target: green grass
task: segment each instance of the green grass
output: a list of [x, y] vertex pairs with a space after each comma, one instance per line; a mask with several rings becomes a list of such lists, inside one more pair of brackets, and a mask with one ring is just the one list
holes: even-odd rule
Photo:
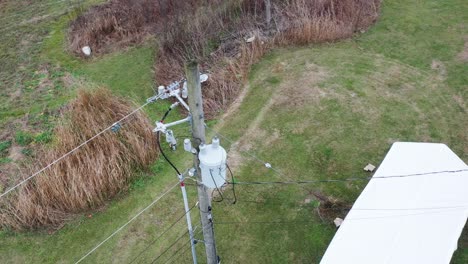
[[[361, 169], [368, 163], [379, 164], [394, 141], [446, 142], [463, 160], [467, 159], [465, 134], [461, 133], [466, 127], [466, 112], [449, 103], [454, 93], [443, 81], [437, 82], [434, 75], [357, 48], [353, 48], [354, 41], [299, 49], [277, 50], [257, 66], [250, 83], [251, 89], [240, 109], [224, 122], [223, 132], [231, 138], [239, 138], [242, 146], [249, 146], [254, 153], [283, 172], [285, 176], [279, 176], [265, 169], [263, 164], [245, 157], [245, 165], [236, 172], [238, 181], [272, 181], [328, 179], [343, 179], [355, 176], [367, 176]], [[323, 223], [310, 205], [304, 205], [305, 199], [314, 197], [309, 193], [318, 192], [351, 205], [366, 184], [361, 182], [299, 186], [238, 186], [239, 203], [235, 205], [215, 205], [215, 216], [225, 221], [244, 222], [271, 221], [294, 222], [290, 224], [234, 224], [217, 227], [217, 237], [222, 251], [227, 259], [237, 258], [232, 263], [255, 263], [262, 258], [273, 263], [317, 263], [334, 233], [332, 221]], [[288, 69], [274, 75], [284, 81], [279, 85], [272, 85], [270, 81], [271, 69], [286, 63]], [[454, 259], [454, 263], [464, 263], [461, 259], [466, 258], [466, 248], [461, 247]], [[332, 212], [333, 217], [345, 217], [344, 212]], [[309, 225], [301, 223], [307, 220], [317, 220]], [[312, 81], [320, 75], [326, 75], [320, 81]], [[257, 124], [252, 131], [251, 125], [255, 120]], [[264, 118], [257, 120], [260, 111]], [[262, 240], [262, 246], [257, 245]]]
[[[221, 132], [273, 165], [285, 175], [280, 177], [249, 157], [244, 157], [242, 166], [234, 167], [236, 181], [315, 179], [341, 179], [363, 174], [362, 169], [368, 162], [378, 165], [394, 141], [446, 142], [463, 160], [468, 161], [466, 130], [468, 123], [466, 109], [455, 100], [465, 102], [467, 98], [467, 64], [454, 59], [463, 47], [463, 37], [467, 35], [467, 2], [462, 0], [429, 1], [384, 0], [382, 17], [377, 25], [364, 34], [340, 43], [276, 50], [267, 55], [250, 73], [250, 89], [239, 110], [224, 120]], [[225, 201], [213, 204], [218, 251], [224, 263], [318, 263], [335, 231], [334, 225], [328, 220], [322, 221], [316, 209], [319, 203], [311, 193], [319, 192], [350, 205], [360, 193], [365, 182], [296, 186], [236, 186], [238, 202], [232, 205], [233, 194], [229, 188], [225, 193]], [[130, 189], [96, 213], [82, 215], [55, 233], [40, 232], [17, 234], [4, 231], [0, 234], [0, 263], [73, 263], [143, 208], [176, 180], [167, 163], [159, 161], [130, 185]], [[56, 75], [65, 72], [84, 82], [108, 86], [117, 93], [141, 101], [151, 93], [154, 49], [147, 45], [85, 61], [76, 59], [64, 52], [64, 34], [67, 19], [62, 18], [43, 27], [51, 29], [37, 54], [37, 63], [46, 61], [56, 67], [49, 75]], [[127, 263], [183, 213], [179, 190], [172, 193], [92, 254], [84, 263]], [[139, 260], [150, 262], [185, 231], [184, 219], [164, 238], [148, 248]], [[466, 263], [468, 259], [467, 235], [465, 231], [452, 263]], [[170, 156], [183, 169], [190, 163], [189, 155], [179, 150]], [[21, 106], [19, 111], [7, 106], [4, 110], [16, 118], [34, 106]], [[441, 61], [446, 69], [445, 75], [430, 68], [433, 60]], [[154, 120], [160, 115], [162, 106], [154, 106], [148, 110]], [[190, 254], [188, 250], [173, 263], [190, 263]], [[182, 240], [162, 258], [164, 263], [182, 245]], [[195, 187], [189, 186], [189, 201], [195, 201]], [[39, 82], [44, 76], [31, 74], [30, 82]], [[330, 212], [330, 217], [344, 217], [344, 211]], [[203, 264], [203, 245], [198, 244], [199, 258]], [[45, 102], [53, 104], [58, 96], [54, 94]], [[197, 224], [198, 213], [194, 211], [192, 218]], [[73, 91], [69, 92], [63, 98], [73, 98]], [[230, 145], [222, 139], [223, 146]], [[176, 133], [182, 135], [186, 130]]]
[[10, 147], [11, 145], [11, 141], [4, 141], [0, 142], [0, 155], [2, 155], [6, 153]]
[[[2, 140], [14, 140], [18, 130], [30, 135], [39, 135], [35, 143], [44, 144], [51, 142], [53, 137], [50, 133], [56, 123], [58, 110], [75, 97], [77, 89], [83, 88], [87, 89], [101, 86], [107, 87], [118, 95], [126, 97], [131, 101], [141, 105], [153, 92], [153, 82], [154, 46], [149, 40], [146, 44], [136, 47], [131, 47], [123, 51], [86, 60], [75, 57], [67, 52], [66, 34], [69, 22], [91, 5], [103, 1], [97, 0], [79, 1], [73, 8], [69, 5], [66, 13], [61, 5], [46, 5], [55, 2], [51, 0], [34, 3], [29, 7], [25, 7], [13, 2], [9, 3], [12, 11], [5, 16], [14, 16], [18, 25], [30, 20], [33, 8], [38, 8], [34, 14], [38, 17], [48, 14], [50, 15], [36, 24], [27, 23], [23, 26], [6, 25], [0, 28], [12, 35], [14, 30], [19, 38], [13, 39], [0, 35], [0, 56], [2, 60], [0, 80], [1, 93], [0, 98], [0, 134], [4, 135]], [[162, 106], [152, 106], [148, 108], [151, 116], [157, 115], [166, 104]], [[16, 142], [21, 145], [28, 145], [32, 140], [18, 135]], [[22, 43], [22, 50], [16, 47]]]
[[[264, 160], [270, 162], [285, 174], [287, 178], [279, 177], [245, 155], [245, 164], [236, 173], [238, 181], [263, 181], [309, 179], [341, 179], [357, 175], [364, 176], [362, 169], [368, 162], [378, 165], [394, 141], [444, 142], [464, 160], [468, 161], [466, 130], [468, 123], [466, 110], [455, 101], [453, 97], [460, 97], [462, 101], [467, 99], [468, 83], [466, 79], [467, 64], [456, 60], [456, 56], [463, 48], [463, 38], [468, 32], [466, 27], [460, 26], [467, 21], [466, 3], [462, 1], [418, 1], [409, 3], [404, 1], [384, 1], [383, 15], [379, 23], [368, 32], [351, 40], [336, 44], [325, 44], [313, 47], [276, 50], [266, 57], [251, 73], [250, 90], [240, 109], [224, 122], [222, 132], [232, 138], [237, 139]], [[312, 186], [237, 186], [239, 201], [236, 205], [215, 205], [215, 216], [218, 221], [241, 222], [234, 224], [218, 225], [216, 231], [217, 241], [225, 263], [257, 263], [261, 261], [271, 263], [318, 263], [334, 232], [333, 224], [329, 221], [323, 224], [313, 209], [304, 204], [305, 198], [311, 198], [310, 192], [321, 192], [351, 205], [366, 184], [357, 182], [348, 184], [326, 184]], [[467, 235], [465, 231], [451, 263], [465, 263], [468, 259]], [[445, 77], [430, 68], [433, 60], [442, 61], [447, 69]], [[286, 64], [286, 71], [272, 74], [271, 69], [277, 69]], [[281, 224], [255, 223], [255, 222], [282, 221], [287, 223]], [[337, 211], [331, 217], [344, 217], [345, 213]], [[254, 133], [247, 133], [255, 120]], [[317, 77], [321, 71], [326, 73], [324, 78]], [[306, 225], [303, 220], [316, 221]], [[280, 96], [289, 97], [285, 103]], [[265, 118], [258, 120], [258, 113]]]
[[[29, 3], [22, 1], [4, 1], [2, 8], [3, 13], [0, 19], [0, 57], [2, 61], [0, 68], [0, 124], [4, 125], [27, 114], [36, 115], [48, 108], [56, 108], [63, 104], [70, 99], [70, 92], [63, 85], [60, 78], [52, 72], [44, 73], [44, 68], [56, 72], [61, 70], [51, 66], [51, 59], [46, 59], [42, 56], [44, 52], [43, 43], [48, 41], [49, 34], [55, 29], [55, 25], [60, 24], [64, 26], [73, 16], [91, 5], [103, 1], [97, 0], [78, 1], [74, 0], [67, 1], [43, 0]], [[46, 78], [51, 80], [50, 86], [38, 88], [41, 81]], [[70, 66], [64, 62], [62, 67]], [[75, 65], [81, 63], [76, 61]]]
[[23, 146], [29, 145], [32, 141], [33, 143], [34, 137], [30, 133], [23, 131], [18, 131], [15, 136], [15, 140], [18, 145]]

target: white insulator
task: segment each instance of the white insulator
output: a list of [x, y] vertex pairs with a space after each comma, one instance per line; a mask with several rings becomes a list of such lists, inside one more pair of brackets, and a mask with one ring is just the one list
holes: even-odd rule
[[166, 136], [166, 140], [171, 146], [175, 146], [177, 143], [177, 141], [174, 135], [172, 130], [167, 130]]
[[212, 146], [215, 148], [219, 147], [219, 138], [216, 137], [212, 139]]
[[200, 151], [200, 154], [204, 154], [205, 156], [206, 152], [207, 145], [206, 145], [202, 143], [202, 145], [201, 143], [199, 147]]
[[162, 98], [160, 99], [165, 99], [167, 98], [165, 86], [159, 86], [158, 89], [158, 95]]
[[184, 140], [184, 150], [188, 152], [191, 152], [192, 151], [192, 147], [191, 140], [187, 138], [185, 139]]
[[181, 95], [183, 99], [184, 97], [184, 99], [188, 98], [188, 91], [187, 82], [184, 82]]
[[192, 168], [188, 170], [188, 174], [190, 177], [194, 177], [196, 173], [196, 169], [194, 168]]
[[200, 82], [202, 83], [207, 81], [209, 77], [207, 74], [201, 74], [200, 77]]

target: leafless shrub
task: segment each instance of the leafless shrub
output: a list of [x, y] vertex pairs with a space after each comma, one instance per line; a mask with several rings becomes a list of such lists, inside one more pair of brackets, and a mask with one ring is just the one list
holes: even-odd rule
[[[135, 171], [145, 169], [156, 157], [155, 139], [148, 119], [143, 113], [138, 113], [122, 125], [122, 129], [115, 133], [110, 131], [103, 134], [24, 185], [19, 190], [0, 206], [0, 224], [4, 227], [18, 230], [43, 228], [41, 227], [58, 228], [67, 219], [74, 215], [103, 205], [108, 200], [126, 189]], [[85, 91], [80, 92], [77, 99], [70, 104], [64, 115], [67, 122], [57, 128], [55, 132], [58, 141], [52, 148], [43, 151], [43, 155], [39, 157], [39, 165], [30, 170], [33, 172], [46, 165], [91, 137], [103, 129], [111, 122], [119, 119], [132, 111], [133, 107], [122, 99], [112, 96], [108, 90], [99, 89], [93, 92]]]
[[[274, 5], [273, 19], [276, 28], [269, 28], [264, 21], [264, 0], [233, 0], [225, 1], [223, 5], [203, 5], [199, 7], [188, 16], [184, 14], [176, 14], [167, 30], [162, 33], [159, 39], [159, 50], [156, 62], [156, 79], [163, 84], [183, 76], [183, 63], [189, 60], [198, 60], [202, 65], [202, 69], [212, 75], [208, 87], [204, 89], [205, 107], [209, 116], [213, 116], [220, 110], [225, 109], [238, 93], [251, 66], [272, 47], [276, 45], [300, 45], [317, 42], [333, 41], [351, 36], [355, 31], [367, 28], [377, 19], [380, 4], [379, 0], [318, 0], [314, 1], [306, 0], [272, 1]], [[247, 44], [244, 38], [255, 36], [255, 41]]]

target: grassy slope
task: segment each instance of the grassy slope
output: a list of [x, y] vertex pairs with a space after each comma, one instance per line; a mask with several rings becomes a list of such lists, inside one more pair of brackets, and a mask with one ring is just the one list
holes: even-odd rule
[[[368, 162], [379, 164], [393, 141], [408, 141], [444, 142], [468, 162], [467, 137], [468, 119], [466, 111], [456, 100], [465, 102], [468, 97], [467, 64], [454, 59], [463, 48], [463, 39], [467, 34], [467, 2], [461, 1], [384, 1], [383, 15], [379, 23], [367, 33], [352, 40], [336, 44], [276, 51], [256, 67], [251, 76], [251, 89], [240, 109], [225, 121], [224, 132], [234, 139], [243, 137], [240, 144], [252, 149], [261, 157], [276, 165], [290, 179], [345, 178], [355, 175], [363, 175], [362, 168]], [[237, 206], [216, 206], [215, 216], [230, 221], [295, 221], [299, 224], [233, 224], [217, 227], [218, 242], [226, 263], [257, 263], [261, 260], [271, 263], [317, 263], [333, 233], [333, 225], [319, 222], [307, 224], [299, 222], [317, 218], [312, 204], [303, 204], [312, 191], [320, 191], [348, 203], [352, 202], [364, 185], [360, 183], [345, 184], [332, 184], [298, 187], [250, 187], [238, 186], [240, 201]], [[261, 164], [251, 161], [237, 173], [238, 180], [282, 180], [286, 179], [265, 170]], [[467, 263], [468, 249], [465, 232], [452, 263]], [[431, 69], [432, 60], [441, 61], [446, 69], [446, 73]], [[252, 121], [257, 123], [251, 134], [247, 132]], [[344, 217], [343, 212], [334, 212], [330, 215]], [[265, 118], [258, 119], [259, 111]], [[280, 96], [289, 96], [287, 101]]]
[[[379, 164], [393, 140], [415, 140], [445, 142], [467, 162], [468, 155], [465, 131], [468, 125], [466, 111], [453, 100], [453, 95], [467, 100], [466, 65], [453, 59], [463, 46], [463, 36], [467, 34], [466, 4], [463, 0], [411, 2], [398, 0], [385, 1], [382, 20], [367, 33], [351, 41], [307, 48], [277, 50], [264, 59], [252, 72], [249, 92], [239, 111], [226, 120], [221, 132], [237, 140], [243, 135], [240, 145], [253, 151], [276, 166], [291, 179], [344, 178], [357, 174], [362, 175], [361, 168], [368, 162]], [[274, 221], [297, 222], [286, 224], [220, 224], [216, 226], [218, 246], [224, 263], [287, 263], [317, 263], [334, 233], [333, 224], [322, 222], [315, 212], [316, 203], [309, 192], [318, 190], [350, 203], [359, 193], [364, 184], [354, 183], [349, 185], [295, 186], [237, 186], [238, 202], [235, 206], [225, 202], [213, 205], [217, 222], [240, 221]], [[172, 172], [164, 162], [159, 162], [151, 169], [158, 177], [145, 177], [135, 182], [129, 194], [111, 202], [107, 208], [89, 218], [84, 216], [52, 235], [38, 233], [17, 235], [6, 233], [0, 235], [0, 262], [24, 263], [55, 262], [69, 263], [77, 259], [142, 208], [174, 181]], [[148, 244], [152, 238], [171, 223], [182, 212], [178, 190], [173, 193], [93, 254], [87, 262], [111, 262], [126, 263]], [[146, 56], [153, 51], [146, 48], [139, 48], [86, 63], [73, 64], [63, 57], [56, 60], [68, 66], [73, 74], [95, 82], [107, 84], [117, 91], [128, 91], [134, 81], [150, 88], [151, 68]], [[275, 180], [281, 178], [247, 158], [244, 166], [234, 168], [239, 180]], [[180, 224], [160, 242], [150, 247], [141, 260], [150, 260], [172, 242], [184, 229], [184, 222]], [[446, 75], [442, 76], [429, 68], [434, 58], [446, 64]], [[468, 253], [466, 241], [454, 258], [454, 263], [467, 263]], [[299, 95], [287, 101], [273, 95], [284, 91]], [[123, 80], [118, 73], [130, 67], [139, 67]], [[142, 88], [141, 92], [132, 90], [131, 94], [140, 100], [148, 90]], [[190, 262], [189, 251], [179, 258], [178, 263]], [[55, 44], [46, 46], [45, 51], [54, 49], [63, 42], [56, 40]], [[229, 190], [225, 195], [227, 201], [233, 197]], [[129, 82], [121, 81], [132, 77], [139, 79]], [[190, 197], [193, 202], [193, 189], [190, 185]], [[259, 112], [264, 114], [262, 119], [257, 117]]]

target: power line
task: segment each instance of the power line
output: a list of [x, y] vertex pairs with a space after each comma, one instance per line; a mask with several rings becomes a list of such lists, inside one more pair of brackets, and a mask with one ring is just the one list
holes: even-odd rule
[[[164, 264], [169, 263], [170, 260], [174, 257], [185, 247], [185, 250], [179, 254], [181, 255], [187, 251], [187, 249], [191, 249], [191, 247], [187, 247], [187, 245], [190, 245], [191, 241], [192, 240], [188, 240], [188, 242], [184, 243], [183, 246], [176, 250], [173, 255], [168, 258], [164, 263]], [[199, 230], [198, 233], [202, 231], [200, 230]]]
[[345, 221], [354, 220], [361, 220], [378, 219], [385, 218], [400, 217], [404, 217], [417, 215], [434, 214], [450, 212], [455, 212], [459, 210], [468, 210], [468, 206], [464, 207], [460, 207], [458, 208], [456, 207], [452, 207], [454, 208], [447, 207], [447, 209], [438, 211], [434, 211], [418, 212], [410, 214], [390, 215], [378, 216], [372, 217], [374, 216], [368, 217], [347, 218], [346, 217]]
[[154, 205], [155, 204], [162, 198], [175, 188], [177, 185], [178, 187], [179, 182], [176, 183], [176, 184], [171, 187], [142, 210], [133, 217], [130, 220], [120, 227], [109, 236], [97, 245], [92, 249], [85, 255], [76, 262], [75, 263], [75, 264], [79, 263], [95, 251], [106, 242], [111, 238], [114, 236], [124, 228], [138, 217], [144, 212]]
[[[356, 177], [344, 179], [313, 180], [309, 181], [308, 180], [298, 181], [284, 181], [262, 182], [237, 182], [234, 184], [306, 184], [311, 183], [334, 182], [343, 182], [361, 180], [383, 179], [394, 178], [398, 178], [420, 176], [429, 175], [433, 174], [452, 173], [466, 172], [468, 169], [460, 169], [458, 170], [451, 170], [437, 171], [418, 173], [410, 174], [394, 175], [370, 177]], [[278, 170], [269, 163], [261, 159], [254, 154], [248, 151], [244, 150], [238, 150], [244, 153], [256, 160], [275, 172], [279, 175], [287, 178], [287, 176]], [[225, 140], [234, 145], [235, 141], [231, 139], [217, 131], [211, 128], [205, 124], [206, 128]]]
[[[430, 210], [449, 209], [459, 209], [468, 208], [468, 204], [466, 205], [449, 206], [443, 207], [445, 206], [437, 207], [430, 207], [410, 208], [352, 208], [352, 210], [365, 211], [407, 211], [415, 210], [413, 211], [422, 210]], [[348, 210], [351, 210], [351, 208], [348, 208]]]
[[[411, 211], [430, 210], [451, 209], [461, 209], [468, 208], [468, 204], [462, 204], [458, 205], [445, 206], [431, 207], [425, 207], [403, 208], [362, 208], [340, 207], [336, 207], [324, 208], [327, 210], [342, 210], [369, 211]], [[240, 200], [240, 202], [254, 203], [261, 204], [265, 204], [266, 202], [246, 200]], [[284, 203], [274, 203], [277, 204], [286, 204]], [[264, 199], [268, 199], [270, 198], [266, 198]]]
[[116, 125], [118, 125], [122, 122], [142, 109], [152, 102], [153, 101], [147, 101], [147, 102], [136, 109], [116, 122], [106, 128], [87, 140], [82, 143], [65, 154], [52, 162], [35, 173], [23, 180], [6, 191], [0, 195], [0, 199], [6, 195], [23, 184], [35, 177], [63, 159], [70, 155], [93, 140], [109, 130], [113, 129]]
[[215, 224], [219, 225], [219, 224], [223, 225], [238, 224], [240, 225], [245, 224], [297, 224], [312, 223], [316, 223], [316, 221], [216, 221]]
[[287, 181], [261, 181], [241, 182], [229, 183], [227, 184], [246, 185], [262, 185], [283, 184], [287, 185], [294, 184], [300, 184], [323, 183], [333, 183], [342, 182], [359, 181], [363, 181], [377, 179], [384, 179], [399, 178], [412, 177], [432, 175], [438, 174], [453, 173], [468, 172], [468, 169], [463, 169], [459, 170], [453, 170], [437, 171], [421, 173], [410, 174], [394, 175], [383, 176], [371, 177], [373, 176], [367, 177], [355, 177], [343, 179], [336, 179], [314, 180], [309, 180]]
[[[443, 213], [448, 212], [454, 212], [460, 210], [468, 210], [468, 205], [466, 206], [455, 207], [425, 208], [429, 210], [436, 209], [446, 209], [444, 210], [434, 211], [418, 212], [407, 214], [389, 215], [365, 217], [351, 218], [345, 218], [344, 221], [353, 220], [359, 220], [378, 219], [383, 218], [402, 217], [418, 215], [433, 214]], [[280, 220], [278, 221], [216, 221], [215, 224], [220, 225], [218, 224], [225, 225], [229, 225], [233, 224], [233, 225], [256, 224], [278, 224], [282, 225], [287, 224], [296, 224], [313, 223], [317, 222], [312, 220], [310, 221], [286, 221]], [[351, 209], [354, 210], [388, 210], [386, 209]], [[412, 209], [390, 209], [393, 210], [414, 210]], [[423, 210], [423, 208], [420, 208], [416, 210]]]
[[228, 170], [230, 173], [232, 181], [232, 185], [234, 200], [232, 203], [232, 204], [236, 204], [237, 202], [237, 197], [235, 189], [236, 179], [235, 181], [234, 175], [229, 165], [228, 164], [227, 162], [226, 165], [226, 166]]
[[148, 250], [148, 248], [161, 238], [169, 231], [178, 223], [179, 223], [181, 219], [183, 219], [187, 213], [191, 211], [197, 204], [195, 204], [186, 212], [181, 216], [169, 227], [164, 231], [156, 238], [153, 240], [134, 258], [132, 260], [129, 264], [133, 263], [135, 260], [139, 258], [142, 254]]
[[[173, 263], [179, 263], [177, 262], [175, 261], [177, 260], [181, 257], [180, 256], [183, 256], [190, 248], [191, 250], [191, 247], [187, 247], [186, 245], [189, 244], [190, 243], [185, 244], [185, 245], [185, 249], [181, 252], [180, 253], [178, 257], [175, 258]], [[169, 261], [170, 260], [175, 256], [178, 254], [174, 254], [164, 263], [168, 263]]]
[[[254, 154], [248, 151], [244, 150], [239, 150], [239, 151], [248, 155], [257, 161], [261, 163], [266, 167], [272, 170], [278, 174], [284, 177], [286, 177], [283, 173], [274, 167], [269, 163], [261, 159]], [[209, 130], [217, 135], [217, 136], [222, 138], [230, 143], [230, 144], [234, 144], [235, 142], [234, 140], [230, 139], [226, 136], [215, 130], [209, 127], [209, 126], [205, 124], [205, 127]]]
[[[177, 175], [181, 175], [180, 171], [178, 169], [174, 164], [167, 156], [163, 150], [160, 143], [160, 131], [157, 131], [156, 136], [157, 141], [157, 145], [161, 153], [164, 158], [175, 171], [176, 171]], [[164, 122], [167, 117], [172, 110], [174, 108], [171, 106], [165, 113], [161, 119], [160, 122]]]
[[468, 169], [460, 169], [458, 170], [452, 170], [436, 171], [419, 173], [409, 174], [395, 175], [383, 176], [379, 176], [371, 177], [371, 179], [379, 179], [398, 178], [409, 177], [422, 176], [435, 174], [452, 173], [467, 172], [468, 170]]
[[[184, 247], [185, 245], [186, 249], [179, 254], [179, 257], [175, 258], [177, 259], [189, 249], [192, 247], [188, 247], [187, 249], [186, 245], [190, 245], [191, 240], [189, 240], [177, 250], [176, 251], [172, 256], [168, 258], [164, 264], [168, 263], [169, 261], [170, 260], [178, 254]], [[196, 235], [200, 234], [203, 230], [203, 228], [200, 228], [195, 235]], [[201, 226], [196, 226], [199, 227]], [[177, 263], [176, 261], [175, 263]]]
[[[416, 177], [440, 174], [445, 174], [449, 173], [452, 174], [464, 172], [468, 172], [468, 169], [459, 169], [457, 170], [451, 170], [435, 171], [416, 173], [409, 174], [391, 175], [380, 176], [360, 177], [354, 177], [343, 179], [335, 179], [313, 180], [280, 181], [263, 181], [241, 182], [236, 182], [238, 181], [232, 183], [228, 182], [228, 184], [237, 185], [262, 185], [283, 184], [287, 185], [296, 184], [303, 184], [326, 183], [334, 183], [356, 181], [364, 181], [378, 179], [388, 179], [397, 178]], [[448, 206], [446, 207], [416, 208], [357, 208], [352, 210], [386, 211], [387, 210], [391, 211], [402, 210], [428, 210], [451, 209], [464, 209], [468, 208], [467, 206]], [[288, 178], [282, 173], [273, 167], [272, 167], [270, 163], [266, 162], [259, 158], [254, 154], [247, 151], [240, 151], [248, 155], [272, 170], [281, 176]], [[218, 136], [234, 145], [234, 141], [223, 135], [217, 131], [210, 128], [205, 124], [205, 127], [213, 132]], [[267, 223], [265, 222], [258, 222], [261, 223]], [[215, 222], [218, 224], [220, 222]]]
[[[190, 232], [188, 230], [186, 231], [173, 242], [170, 246], [154, 259], [151, 262], [151, 264], [153, 264], [159, 259], [167, 252], [179, 241], [186, 235]], [[188, 241], [191, 242], [191, 240]]]

